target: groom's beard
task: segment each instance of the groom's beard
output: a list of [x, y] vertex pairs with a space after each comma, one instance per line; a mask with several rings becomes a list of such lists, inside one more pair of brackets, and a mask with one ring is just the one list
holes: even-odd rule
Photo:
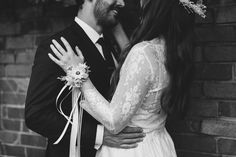
[[121, 7], [116, 4], [116, 2], [114, 2], [111, 4], [102, 0], [97, 0], [95, 6], [94, 11], [94, 15], [98, 22], [98, 24], [106, 28], [110, 28], [115, 26], [118, 22], [118, 18], [119, 12], [121, 8]]

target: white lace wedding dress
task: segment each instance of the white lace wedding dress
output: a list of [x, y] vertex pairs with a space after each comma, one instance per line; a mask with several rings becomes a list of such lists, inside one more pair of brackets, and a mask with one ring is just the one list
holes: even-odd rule
[[145, 41], [137, 44], [132, 48], [125, 61], [121, 69], [120, 80], [114, 95], [110, 103], [103, 98], [93, 85], [89, 82], [84, 84], [83, 89], [84, 96], [86, 101], [80, 105], [90, 114], [104, 125], [107, 129], [116, 134], [117, 133], [127, 126], [135, 126], [143, 128], [146, 135], [144, 139], [141, 143], [138, 143], [138, 147], [133, 149], [121, 149], [104, 146], [97, 152], [96, 157], [176, 157], [176, 154], [173, 142], [165, 128], [166, 113], [162, 109], [160, 103], [160, 97], [163, 89], [166, 85], [168, 81], [168, 76], [164, 66], [164, 58], [165, 44], [163, 39], [154, 39], [150, 41]]

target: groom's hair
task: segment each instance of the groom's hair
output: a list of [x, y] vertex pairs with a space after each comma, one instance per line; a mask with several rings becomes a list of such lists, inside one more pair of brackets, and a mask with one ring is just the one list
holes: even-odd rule
[[81, 9], [83, 4], [85, 1], [86, 0], [76, 0], [77, 5], [79, 9]]
[[[76, 3], [79, 9], [81, 9], [83, 4], [85, 1], [86, 0], [76, 0]], [[89, 0], [91, 1], [93, 0]]]

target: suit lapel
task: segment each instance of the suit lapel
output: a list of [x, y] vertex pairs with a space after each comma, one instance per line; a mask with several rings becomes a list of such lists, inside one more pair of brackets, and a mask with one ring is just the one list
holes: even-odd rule
[[74, 22], [72, 26], [73, 32], [75, 33], [77, 44], [82, 52], [85, 58], [86, 62], [90, 64], [90, 66], [97, 65], [95, 66], [99, 65], [103, 67], [106, 67], [105, 61], [104, 60], [100, 53], [94, 44], [87, 35], [84, 31], [78, 24]]

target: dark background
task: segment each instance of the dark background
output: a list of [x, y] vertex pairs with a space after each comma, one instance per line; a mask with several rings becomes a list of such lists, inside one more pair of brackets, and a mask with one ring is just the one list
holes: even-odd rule
[[[208, 0], [204, 2], [208, 7], [207, 19], [197, 18], [195, 31], [196, 37], [196, 47], [194, 53], [194, 59], [196, 66], [196, 75], [191, 91], [192, 97], [189, 110], [185, 121], [176, 122], [172, 134], [179, 157], [236, 157], [236, 0]], [[0, 0], [0, 112], [0, 157], [43, 157], [46, 140], [42, 137], [26, 128], [24, 121], [24, 106], [25, 98], [35, 52], [39, 42], [46, 37], [68, 26], [73, 20], [77, 10], [74, 6], [71, 6], [71, 0], [43, 0]], [[138, 0], [126, 0], [127, 6], [123, 15], [121, 17], [126, 31], [129, 35], [137, 23], [136, 5], [138, 4]]]

